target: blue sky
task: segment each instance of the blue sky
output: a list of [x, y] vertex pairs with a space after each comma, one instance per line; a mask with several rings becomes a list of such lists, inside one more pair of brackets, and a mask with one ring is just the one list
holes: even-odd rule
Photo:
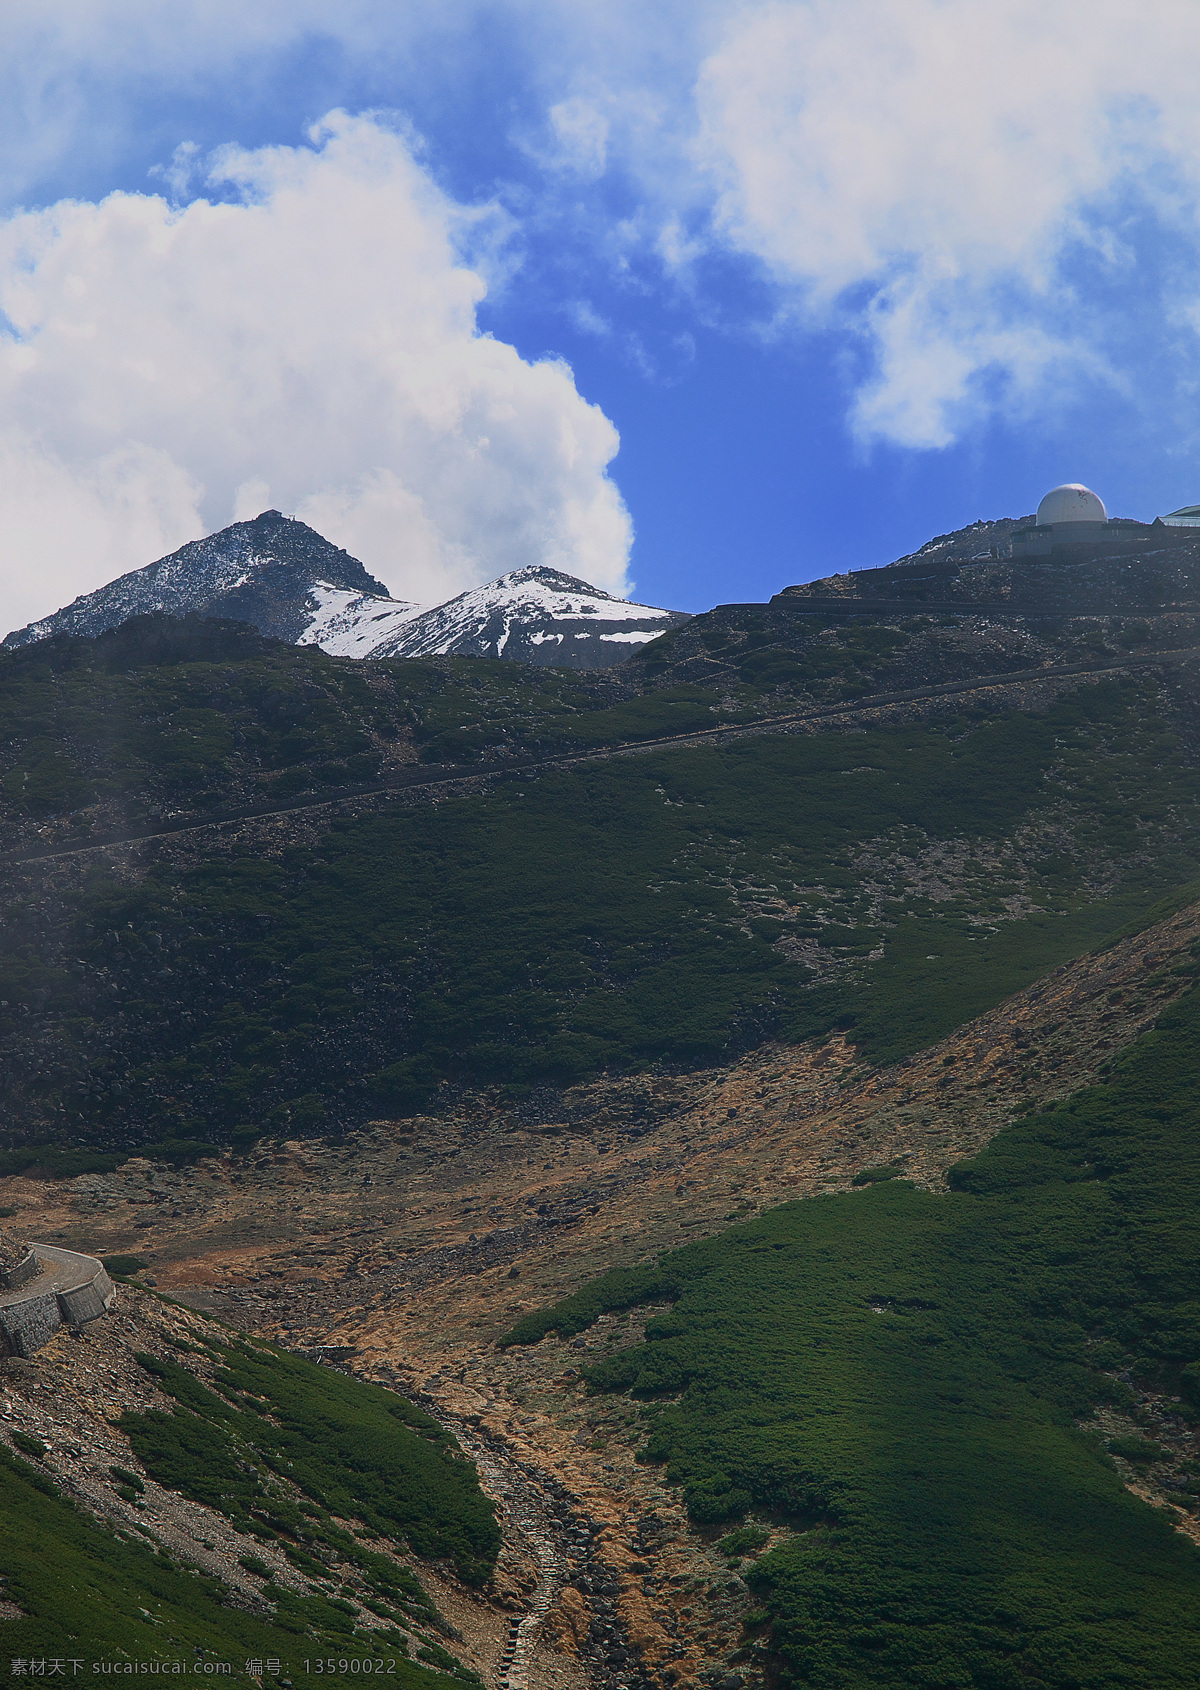
[[1194, 6], [959, 0], [713, 0], [645, 6], [449, 0], [440, 9], [368, 0], [76, 4], [13, 6], [0, 82], [0, 620], [15, 625], [268, 501], [297, 512], [364, 559], [399, 596], [430, 602], [523, 563], [547, 563], [673, 608], [765, 597], [791, 581], [886, 561], [976, 517], [1025, 514], [1059, 480], [1087, 481], [1115, 513], [1145, 517], [1198, 500], [1200, 121], [1194, 97], [1200, 18]]

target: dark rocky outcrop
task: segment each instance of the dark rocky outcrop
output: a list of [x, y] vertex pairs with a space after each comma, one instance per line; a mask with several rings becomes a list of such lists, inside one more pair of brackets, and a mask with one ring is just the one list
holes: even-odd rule
[[250, 624], [262, 633], [294, 644], [312, 623], [316, 606], [312, 596], [315, 584], [387, 600], [387, 588], [368, 573], [362, 564], [302, 522], [270, 509], [251, 521], [236, 523], [79, 598], [55, 614], [9, 634], [2, 644], [9, 648], [35, 643], [58, 633], [91, 638], [136, 616], [159, 612], [181, 617], [193, 612]]

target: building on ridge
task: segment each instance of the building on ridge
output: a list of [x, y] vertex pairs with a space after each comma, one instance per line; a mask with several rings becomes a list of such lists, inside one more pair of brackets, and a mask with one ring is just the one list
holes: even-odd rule
[[1066, 548], [1123, 545], [1149, 532], [1149, 525], [1126, 519], [1109, 519], [1101, 497], [1082, 484], [1063, 484], [1050, 490], [1040, 501], [1033, 526], [1015, 530], [1011, 535], [1010, 554], [1013, 558], [1047, 557]]

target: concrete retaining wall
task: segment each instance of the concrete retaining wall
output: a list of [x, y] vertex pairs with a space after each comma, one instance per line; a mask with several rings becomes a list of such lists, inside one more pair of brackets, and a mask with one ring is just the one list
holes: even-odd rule
[[56, 1247], [35, 1244], [32, 1248], [39, 1272], [19, 1294], [11, 1291], [0, 1300], [0, 1337], [8, 1353], [28, 1358], [38, 1351], [61, 1325], [80, 1326], [106, 1313], [116, 1292], [100, 1260]]

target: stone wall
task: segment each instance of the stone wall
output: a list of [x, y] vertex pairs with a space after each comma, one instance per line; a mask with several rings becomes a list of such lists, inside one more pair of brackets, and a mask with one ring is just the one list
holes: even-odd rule
[[35, 1252], [30, 1248], [18, 1263], [12, 1267], [0, 1272], [0, 1285], [5, 1289], [16, 1289], [36, 1277], [40, 1270]]
[[56, 1247], [34, 1245], [32, 1252], [37, 1270], [23, 1296], [10, 1296], [0, 1303], [0, 1346], [5, 1352], [28, 1358], [38, 1351], [61, 1325], [80, 1326], [106, 1313], [116, 1292], [100, 1260]]

